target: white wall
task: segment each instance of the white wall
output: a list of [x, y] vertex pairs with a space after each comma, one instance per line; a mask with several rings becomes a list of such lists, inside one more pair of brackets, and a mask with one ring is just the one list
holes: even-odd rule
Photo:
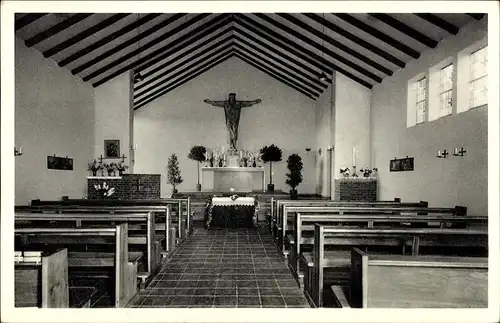
[[335, 122], [334, 126], [335, 130], [334, 139], [335, 137], [334, 177], [340, 177], [340, 168], [348, 167], [352, 170], [353, 162], [353, 146], [356, 150], [356, 161], [357, 171], [362, 168], [367, 167], [371, 167], [370, 162], [370, 122], [371, 114], [370, 110], [371, 96], [371, 91], [347, 77], [337, 72], [335, 86], [335, 101], [334, 118]]
[[[406, 201], [427, 200], [431, 206], [451, 207], [455, 205], [466, 205], [470, 214], [487, 215], [487, 108], [483, 107], [459, 114], [446, 117], [410, 128], [406, 128], [407, 104], [407, 84], [408, 80], [452, 55], [456, 55], [461, 50], [478, 41], [486, 35], [486, 21], [479, 21], [463, 28], [457, 36], [452, 36], [445, 39], [436, 48], [423, 53], [420, 58], [408, 64], [406, 68], [385, 79], [382, 83], [375, 86], [372, 91], [372, 131], [373, 167], [379, 167], [379, 199], [384, 200], [400, 197]], [[389, 159], [408, 156], [415, 157], [415, 171], [405, 172], [389, 172]], [[451, 156], [445, 159], [436, 158], [437, 149], [449, 151], [462, 146], [467, 149], [467, 155], [463, 158]]]
[[[315, 172], [315, 155], [313, 151], [306, 153], [305, 148], [314, 148], [316, 143], [315, 112], [312, 100], [251, 66], [236, 58], [231, 58], [164, 96], [141, 108], [135, 112], [134, 136], [137, 144], [135, 173], [162, 173], [162, 196], [171, 195], [171, 186], [166, 184], [166, 166], [169, 156], [173, 153], [177, 154], [184, 182], [178, 186], [179, 191], [194, 191], [196, 187], [196, 163], [186, 158], [192, 145], [203, 145], [210, 149], [223, 146], [228, 147], [224, 113], [223, 109], [203, 103], [203, 99], [218, 100], [227, 100], [229, 92], [235, 92], [237, 100], [252, 100], [261, 97], [262, 103], [248, 108], [243, 108], [240, 121], [237, 148], [247, 150], [259, 149], [266, 145], [275, 144], [283, 150], [283, 161], [273, 165], [275, 189], [289, 191], [289, 187], [285, 184], [286, 160], [291, 153], [299, 153], [304, 163], [304, 182], [298, 187], [299, 193], [314, 193], [316, 185]], [[266, 164], [266, 182], [269, 182], [268, 171], [270, 166]]]
[[[23, 155], [15, 158], [15, 205], [26, 205], [33, 199], [58, 199], [65, 194], [73, 198], [81, 198], [86, 195], [87, 164], [93, 153], [94, 135], [94, 91], [91, 85], [83, 83], [78, 77], [71, 75], [70, 71], [60, 68], [54, 61], [44, 58], [39, 51], [25, 46], [22, 40], [16, 38], [15, 46], [15, 143], [16, 147], [22, 146]], [[47, 169], [47, 156], [53, 156], [73, 158], [74, 171], [52, 170]]]
[[[95, 88], [95, 125], [94, 158], [105, 156], [104, 147], [104, 140], [120, 140], [120, 156], [125, 155], [126, 157], [124, 164], [129, 165], [133, 157], [130, 152], [131, 136], [130, 125], [131, 111], [131, 79], [130, 71], [124, 73], [101, 85]], [[102, 163], [111, 163], [121, 161], [116, 159], [106, 159]]]
[[[328, 168], [331, 167], [330, 158], [334, 155], [328, 151], [328, 148], [333, 146], [334, 141], [333, 116], [334, 105], [335, 101], [334, 97], [335, 85], [335, 81], [327, 87], [315, 103], [316, 119], [316, 128], [317, 134], [316, 143], [316, 151], [317, 155], [316, 162], [316, 176], [317, 184], [316, 193], [322, 196], [330, 196], [330, 180], [331, 170]], [[321, 149], [321, 154], [319, 154], [319, 149]]]

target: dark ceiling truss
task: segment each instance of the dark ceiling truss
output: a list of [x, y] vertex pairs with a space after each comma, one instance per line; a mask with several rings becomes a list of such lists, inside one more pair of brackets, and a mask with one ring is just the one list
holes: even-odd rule
[[434, 48], [437, 46], [438, 42], [423, 34], [409, 26], [387, 14], [379, 13], [369, 13], [369, 15], [381, 21], [391, 27], [401, 32], [427, 46], [427, 47]]
[[[69, 68], [85, 81], [93, 81], [92, 86], [96, 87], [130, 70], [143, 74], [144, 80], [134, 84], [134, 107], [137, 109], [155, 100], [231, 57], [236, 57], [275, 79], [314, 100], [320, 96], [332, 81], [332, 74], [336, 71], [370, 89], [386, 75], [392, 75], [396, 68], [403, 68], [407, 61], [393, 55], [400, 52], [417, 59], [421, 54], [393, 37], [403, 34], [430, 48], [435, 48], [439, 42], [430, 37], [433, 29], [439, 28], [456, 35], [460, 28], [469, 21], [483, 19], [486, 13], [461, 13], [470, 18], [453, 20], [461, 26], [455, 26], [438, 15], [417, 13], [411, 14], [423, 20], [422, 29], [409, 26], [405, 17], [381, 13], [367, 14], [388, 26], [383, 32], [372, 26], [370, 20], [360, 20], [353, 14], [331, 13], [344, 21], [335, 23], [316, 13], [299, 13], [295, 14], [279, 13], [272, 14], [254, 13], [205, 13], [195, 14], [180, 22], [188, 14], [178, 13], [160, 19], [141, 33], [138, 28], [155, 19], [162, 18], [163, 14], [150, 14], [138, 15], [137, 19], [130, 19], [131, 13], [115, 13], [90, 26], [80, 22], [93, 14], [84, 13], [60, 15], [55, 25], [53, 19], [42, 19], [47, 13], [30, 13], [23, 15], [16, 15], [15, 30], [28, 47], [38, 44], [46, 40], [40, 47], [44, 47], [43, 56], [50, 57], [70, 49], [85, 40], [91, 44], [76, 50], [56, 62], [62, 67], [80, 59], [78, 66]], [[377, 46], [374, 37], [396, 49], [391, 51]], [[32, 31], [22, 29], [35, 22], [40, 31], [33, 36]], [[74, 36], [65, 39], [62, 32], [69, 28]], [[126, 18], [131, 20], [117, 30], [116, 24]], [[103, 52], [103, 47], [112, 42], [117, 45]], [[318, 76], [324, 73], [329, 80], [320, 80]], [[99, 38], [93, 42], [89, 39], [97, 34]], [[85, 70], [93, 68], [87, 75]]]
[[[280, 29], [286, 32], [296, 38], [319, 50], [326, 55], [332, 57], [338, 61], [379, 83], [381, 84], [382, 78], [370, 71], [360, 66], [348, 59], [343, 56], [332, 51], [317, 43], [310, 40], [310, 38], [279, 22], [266, 15], [257, 13], [256, 16], [266, 21], [271, 24], [275, 27]], [[362, 55], [361, 54], [357, 59], [362, 59], [371, 60]], [[351, 55], [355, 55], [352, 52]], [[371, 61], [376, 64], [378, 63]]]
[[[78, 74], [96, 64], [130, 46], [137, 46], [137, 49], [117, 59], [101, 68], [86, 76], [82, 79], [86, 82], [92, 79], [108, 70], [124, 61], [129, 57], [133, 56], [166, 39], [172, 35], [175, 34], [176, 30], [172, 30], [139, 47], [139, 42], [146, 37], [171, 24], [187, 14], [174, 14], [162, 22], [135, 36], [105, 52], [93, 59], [77, 67], [71, 71], [74, 74]], [[196, 17], [192, 19], [198, 20], [203, 19], [202, 15]]]
[[[190, 59], [189, 62], [190, 64], [177, 71], [168, 77], [170, 81], [178, 77], [192, 69], [193, 67], [202, 68], [208, 65], [206, 57], [199, 57], [196, 59]], [[138, 104], [150, 98], [163, 91], [169, 87], [169, 85], [157, 84], [161, 87], [155, 89], [155, 91], [149, 93], [144, 91], [143, 94], [148, 94], [142, 98], [138, 98], [139, 95], [134, 97], [134, 102]], [[228, 53], [232, 52], [232, 47], [230, 43], [222, 47], [221, 51], [218, 55], [214, 56], [214, 60], [218, 59]]]
[[94, 51], [114, 40], [130, 32], [135, 30], [144, 24], [152, 20], [161, 15], [162, 14], [148, 14], [131, 24], [103, 38], [89, 46], [88, 46], [81, 50], [60, 61], [58, 64], [61, 68], [76, 60], [82, 57], [90, 54]]
[[[102, 79], [92, 84], [92, 86], [96, 87], [121, 74], [129, 70], [133, 70], [138, 72], [147, 67], [151, 66], [184, 48], [198, 39], [200, 39], [214, 31], [223, 27], [231, 21], [228, 17], [219, 16], [192, 30], [175, 41], [175, 46], [170, 43], [127, 65]], [[195, 37], [191, 38], [193, 36], [197, 36]]]
[[[301, 15], [303, 15], [333, 31], [347, 39], [369, 50], [390, 62], [402, 68], [404, 68], [406, 64], [402, 61], [396, 57], [372, 44], [349, 32], [345, 30], [331, 22], [318, 16], [318, 15], [311, 13], [305, 13]], [[388, 70], [388, 75], [392, 75], [392, 71]]]
[[201, 74], [207, 70], [221, 63], [229, 58], [233, 56], [233, 50], [231, 49], [211, 58], [203, 64], [199, 65], [203, 61], [198, 61], [191, 64], [188, 69], [184, 70], [194, 69], [182, 76], [176, 80], [172, 80], [166, 84], [162, 87], [163, 91], [157, 91], [154, 96], [149, 97], [148, 100], [144, 100], [139, 103], [135, 101], [134, 108], [136, 110], [162, 96], [177, 87], [187, 82], [193, 78]]
[[476, 20], [480, 20], [486, 15], [483, 13], [467, 13], [467, 15], [468, 15]]
[[[152, 78], [144, 80], [146, 82], [141, 82], [138, 86], [134, 88], [134, 100], [146, 94], [150, 91], [155, 89], [160, 83], [154, 84], [140, 92], [139, 91], [149, 85], [163, 78], [190, 63], [201, 58], [202, 60], [210, 57], [210, 55], [214, 55], [214, 53], [206, 54], [215, 49], [219, 52], [223, 51], [227, 49], [232, 48], [232, 41], [231, 43], [232, 35], [230, 34], [226, 34], [227, 37], [221, 39], [217, 42], [208, 48], [206, 48], [210, 50], [204, 50], [200, 52], [189, 57], [185, 54], [182, 55], [184, 60], [172, 66], [161, 73]], [[176, 59], [170, 60], [170, 63], [178, 62], [178, 58], [174, 58]], [[171, 78], [172, 76], [168, 77]]]
[[43, 52], [43, 56], [47, 58], [52, 56], [69, 47], [78, 43], [83, 40], [108, 27], [122, 19], [130, 15], [129, 13], [120, 13], [112, 16], [108, 18], [88, 29], [83, 31], [78, 34], [55, 46]]
[[74, 25], [92, 15], [91, 13], [84, 13], [80, 14], [76, 14], [53, 26], [44, 31], [41, 32], [30, 38], [25, 41], [25, 45], [28, 47], [31, 47], [53, 36]]
[[263, 63], [275, 72], [276, 75], [280, 75], [284, 79], [288, 79], [287, 74], [293, 77], [295, 81], [289, 80], [289, 83], [294, 84], [298, 87], [308, 91], [308, 92], [312, 93], [315, 97], [319, 97], [324, 90], [313, 84], [301, 76], [297, 75], [291, 75], [290, 69], [286, 69], [275, 63], [271, 60], [259, 54], [254, 52], [246, 47], [240, 44], [235, 42], [234, 46], [237, 52], [243, 55], [243, 53], [254, 58], [255, 60]]
[[262, 63], [239, 50], [235, 50], [235, 52], [239, 58], [252, 65], [257, 68], [263, 72], [295, 89], [298, 91], [314, 100], [319, 96], [319, 94], [305, 88], [299, 83], [293, 80], [289, 77], [280, 72], [273, 68], [271, 68], [263, 64]]
[[446, 31], [451, 34], [456, 35], [458, 34], [459, 29], [458, 27], [443, 19], [433, 14], [427, 13], [415, 13], [415, 15], [428, 22]]
[[28, 25], [41, 18], [46, 15], [48, 14], [46, 13], [29, 13], [31, 14], [27, 14], [21, 18], [16, 20], [15, 23], [15, 30], [19, 30]]
[[404, 44], [380, 31], [365, 23], [348, 14], [340, 13], [335, 13], [331, 14], [339, 18], [363, 31], [377, 38], [395, 48], [415, 59], [420, 58], [420, 53], [417, 51]]
[[[277, 56], [271, 55], [265, 51], [262, 51], [260, 55], [262, 55], [268, 59], [272, 60], [285, 67], [298, 76], [295, 77], [306, 79], [309, 81], [314, 83], [314, 88], [318, 89], [317, 86], [321, 87], [318, 92], [323, 92], [328, 85], [319, 81], [317, 75], [313, 76], [302, 71], [298, 69], [293, 65], [288, 63], [287, 60], [293, 63], [297, 66], [303, 68], [301, 69], [309, 70], [309, 68], [298, 61], [293, 59], [285, 60], [280, 57], [288, 57], [283, 53], [279, 56], [280, 53], [274, 53], [278, 55]], [[256, 53], [248, 48], [255, 48], [255, 46], [249, 42], [238, 35], [235, 35], [235, 39], [244, 44], [248, 46], [246, 49], [254, 53]], [[309, 73], [317, 74], [313, 72]], [[236, 32], [238, 30], [235, 28]]]
[[[160, 65], [154, 69], [154, 71], [143, 73], [144, 81], [141, 82], [134, 87], [134, 92], [138, 91], [150, 84], [160, 79], [175, 70], [181, 67], [189, 62], [189, 60], [185, 60], [178, 64], [168, 67], [173, 63], [179, 60], [179, 57], [169, 59]], [[192, 56], [194, 57], [201, 56], [208, 52], [213, 50], [221, 45], [228, 42], [230, 46], [232, 37], [231, 32], [231, 27], [207, 39], [197, 45], [190, 48], [182, 54], [183, 59], [198, 49], [205, 48], [197, 54]], [[205, 47], [214, 40], [219, 40], [215, 44]], [[150, 78], [149, 77], [160, 71], [162, 72]], [[222, 39], [219, 39], [223, 36], [229, 36]], [[136, 95], [139, 96], [140, 94]]]
[[[369, 59], [364, 55], [335, 40], [335, 39], [329, 37], [315, 29], [310, 26], [304, 22], [288, 14], [276, 14], [282, 17], [304, 30], [316, 36], [356, 58], [363, 61], [367, 64], [390, 76], [393, 72], [391, 70], [381, 65], [374, 61]], [[403, 65], [405, 63], [392, 56], [393, 59], [398, 61]], [[326, 53], [326, 49], [322, 46], [323, 49]], [[388, 53], [385, 54], [389, 55]]]

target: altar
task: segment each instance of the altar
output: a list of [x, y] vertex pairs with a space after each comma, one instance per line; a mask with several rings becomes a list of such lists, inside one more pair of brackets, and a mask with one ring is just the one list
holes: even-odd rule
[[202, 177], [201, 179], [202, 191], [211, 191], [220, 192], [229, 191], [230, 188], [234, 188], [234, 192], [247, 192], [258, 191], [265, 192], [265, 173], [263, 167], [202, 167]]
[[249, 228], [255, 225], [258, 219], [258, 203], [256, 199], [252, 197], [240, 197], [236, 195], [230, 195], [232, 196], [220, 197], [213, 197], [210, 202], [206, 207], [205, 218], [205, 226], [208, 230], [211, 227], [230, 227], [232, 228], [245, 227]]

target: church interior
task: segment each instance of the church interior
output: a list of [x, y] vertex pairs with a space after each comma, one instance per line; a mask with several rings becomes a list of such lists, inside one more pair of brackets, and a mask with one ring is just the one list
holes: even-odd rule
[[488, 13], [427, 13], [313, 12], [124, 12], [81, 12], [68, 13], [19, 11], [12, 14], [13, 44], [13, 107], [14, 148], [12, 243], [1, 247], [14, 250], [12, 279], [15, 308], [348, 308], [488, 308], [489, 225], [488, 135], [488, 86], [490, 78], [488, 36]]

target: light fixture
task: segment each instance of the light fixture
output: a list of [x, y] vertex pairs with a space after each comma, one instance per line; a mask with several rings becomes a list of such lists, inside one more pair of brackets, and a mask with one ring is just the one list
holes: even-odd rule
[[437, 156], [435, 157], [440, 158], [447, 158], [447, 157], [449, 154], [445, 148], [443, 152], [440, 151], [442, 150], [438, 150], [437, 152]]
[[23, 146], [19, 147], [19, 151], [15, 146], [14, 149], [14, 156], [21, 156], [22, 154], [22, 147]]
[[464, 157], [464, 156], [466, 152], [462, 146], [460, 149], [460, 150], [456, 147], [455, 146], [453, 156], [457, 156]]
[[[322, 57], [321, 64], [322, 64], [321, 71], [322, 69], [320, 76], [319, 75], [319, 80], [323, 82], [327, 82], [328, 79], [327, 76], [324, 71], [324, 45], [325, 29], [324, 22], [323, 20], [322, 22], [323, 33], [322, 42], [322, 54], [321, 59]], [[324, 12], [323, 14], [323, 19], [324, 21]]]

